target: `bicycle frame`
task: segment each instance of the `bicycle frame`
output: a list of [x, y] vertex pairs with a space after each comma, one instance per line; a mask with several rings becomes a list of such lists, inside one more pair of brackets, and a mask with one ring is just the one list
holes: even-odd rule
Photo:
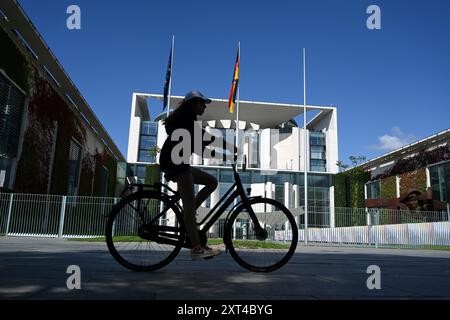
[[[240, 197], [241, 201], [233, 207], [226, 220], [227, 224], [228, 217], [233, 211], [233, 209], [238, 207], [242, 204], [245, 205], [255, 228], [255, 234], [264, 234], [264, 231], [258, 222], [256, 215], [252, 207], [248, 204], [249, 200], [255, 197], [247, 197], [245, 192], [239, 175], [236, 169], [236, 165], [232, 164], [235, 182], [233, 184], [212, 209], [210, 210], [202, 221], [197, 223], [198, 226], [204, 225], [204, 227], [199, 230], [200, 234], [206, 235], [207, 232], [233, 202], [236, 198]], [[157, 183], [151, 187], [163, 187], [176, 194], [174, 196], [170, 196], [162, 192], [162, 193], [166, 195], [169, 201], [182, 213], [182, 209], [178, 202], [180, 198], [179, 194], [166, 185]], [[150, 221], [149, 225], [153, 224], [156, 221], [164, 216], [169, 209], [169, 206], [163, 210], [155, 217]], [[178, 227], [159, 226], [159, 231], [178, 231]], [[137, 204], [137, 212], [142, 213], [140, 200]], [[135, 184], [138, 188], [138, 192], [143, 190], [144, 185]], [[159, 241], [164, 242], [170, 241], [170, 239], [158, 237]], [[171, 237], [169, 234], [159, 234], [161, 235]]]
[[[198, 226], [205, 224], [203, 228], [199, 231], [205, 232], [211, 228], [214, 224], [226, 210], [229, 206], [236, 198], [240, 197], [241, 199], [240, 203], [247, 204], [249, 199], [246, 194], [242, 185], [240, 177], [236, 170], [236, 165], [232, 164], [233, 169], [234, 173], [234, 178], [235, 182], [222, 197], [213, 208], [212, 208], [201, 222], [197, 223]], [[258, 230], [257, 231], [261, 228], [258, 222], [257, 223], [256, 215], [250, 205], [247, 208], [254, 224]], [[238, 205], [234, 206], [237, 207]]]

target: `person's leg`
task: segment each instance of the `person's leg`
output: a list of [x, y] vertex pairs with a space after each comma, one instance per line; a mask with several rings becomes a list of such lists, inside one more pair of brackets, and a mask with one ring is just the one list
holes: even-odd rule
[[180, 173], [172, 178], [177, 182], [178, 188], [183, 204], [183, 213], [185, 226], [188, 233], [189, 238], [191, 242], [191, 247], [194, 248], [201, 246], [197, 227], [196, 214], [194, 184], [193, 176], [190, 170], [187, 170], [181, 173]]
[[197, 168], [191, 167], [191, 171], [193, 179], [193, 184], [200, 184], [204, 186], [198, 193], [195, 199], [196, 208], [198, 208], [208, 197], [217, 187], [218, 183], [217, 179], [211, 175]]

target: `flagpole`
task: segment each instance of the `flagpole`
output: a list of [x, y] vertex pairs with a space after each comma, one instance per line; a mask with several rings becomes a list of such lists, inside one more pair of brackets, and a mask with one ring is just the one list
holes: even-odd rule
[[[236, 141], [236, 146], [239, 147], [239, 99], [240, 99], [239, 95], [240, 89], [239, 91], [240, 86], [239, 79], [238, 81], [237, 91], [236, 112], [236, 135], [235, 133]], [[238, 43], [238, 53], [239, 63], [238, 61], [239, 67], [239, 77], [240, 79], [240, 40]]]
[[171, 73], [169, 81], [168, 99], [166, 115], [166, 118], [168, 118], [170, 112], [170, 108], [171, 90], [172, 85], [173, 67], [173, 62], [174, 44], [174, 38], [175, 40], [174, 34], [172, 38], [171, 61], [170, 65], [171, 67]]
[[306, 104], [306, 50], [307, 49], [303, 48], [303, 80], [304, 102], [303, 106], [304, 120], [304, 176], [304, 223], [305, 245], [309, 244], [308, 243], [308, 180], [307, 176], [308, 166], [308, 140], [307, 127]]
[[[170, 64], [170, 75], [169, 82], [168, 97], [167, 104], [166, 109], [167, 107], [166, 116], [166, 120], [169, 116], [170, 110], [170, 101], [171, 95], [172, 79], [173, 71], [174, 41], [175, 37], [173, 34], [172, 39], [171, 53]], [[170, 181], [166, 180], [164, 175], [161, 174], [161, 180], [162, 184], [166, 184], [168, 185]], [[165, 213], [164, 215], [160, 217], [160, 223], [161, 225], [165, 225], [165, 221], [166, 215]], [[163, 204], [161, 201], [160, 205], [160, 209], [162, 212], [163, 208]], [[171, 137], [166, 137], [169, 138]]]

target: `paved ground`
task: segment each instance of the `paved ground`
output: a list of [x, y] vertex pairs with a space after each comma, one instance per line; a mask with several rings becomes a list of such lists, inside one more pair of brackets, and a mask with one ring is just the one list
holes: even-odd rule
[[[0, 299], [192, 299], [272, 300], [289, 299], [450, 299], [450, 251], [439, 251], [326, 247], [300, 247], [290, 262], [280, 270], [267, 274], [252, 273], [240, 267], [227, 253], [207, 261], [192, 261], [185, 250], [169, 265], [158, 271], [150, 273], [132, 272], [118, 265], [108, 252], [105, 244], [98, 243], [74, 242], [60, 239], [0, 237]], [[66, 286], [67, 275], [66, 270], [69, 265], [78, 265], [81, 269], [81, 290], [68, 290]], [[369, 290], [365, 284], [369, 276], [366, 272], [369, 265], [378, 265], [381, 269], [381, 290]]]

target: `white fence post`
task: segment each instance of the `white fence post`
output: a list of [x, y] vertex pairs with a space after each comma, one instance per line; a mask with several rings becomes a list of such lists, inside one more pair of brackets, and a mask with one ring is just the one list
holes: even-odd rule
[[9, 231], [11, 218], [12, 212], [12, 207], [13, 203], [14, 195], [12, 192], [10, 195], [9, 207], [8, 211], [8, 215], [7, 219], [5, 235], [8, 235]]
[[60, 239], [63, 235], [64, 224], [66, 205], [66, 196], [63, 196], [62, 198], [62, 202], [60, 214], [60, 219], [58, 236]]

